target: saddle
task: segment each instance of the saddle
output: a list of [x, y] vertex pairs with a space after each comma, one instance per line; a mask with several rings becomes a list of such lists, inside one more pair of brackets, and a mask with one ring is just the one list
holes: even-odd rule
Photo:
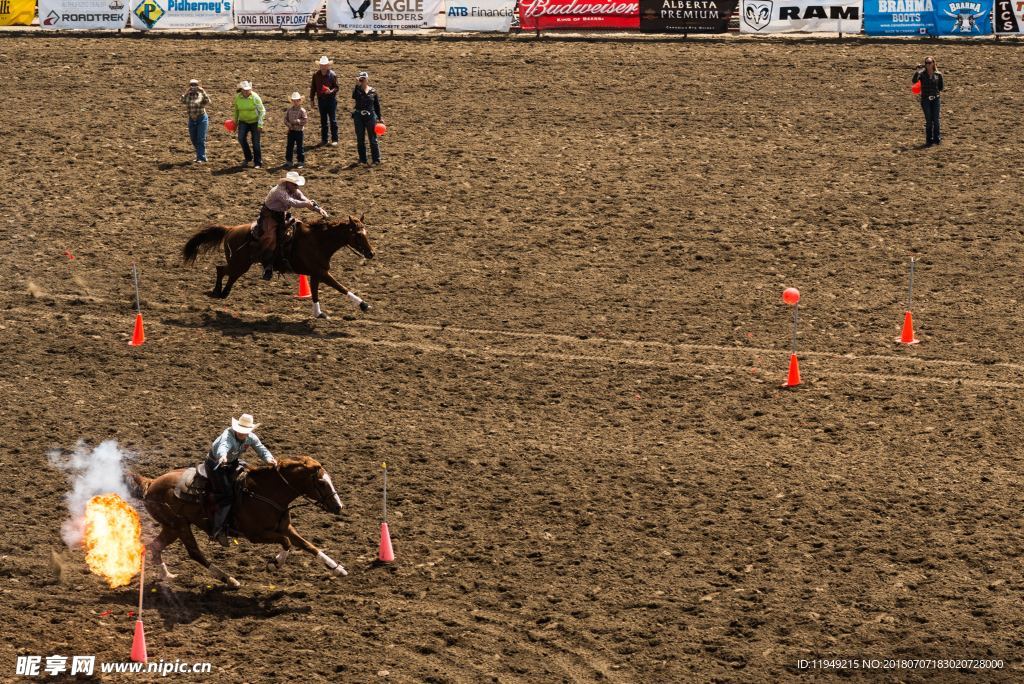
[[[293, 270], [288, 260], [290, 255], [298, 221], [290, 212], [284, 212], [284, 226], [279, 229], [275, 246], [274, 263], [274, 269], [279, 272], [289, 272]], [[262, 237], [265, 226], [264, 218], [269, 211], [264, 205], [257, 219], [252, 222], [250, 229], [250, 238], [259, 243]]]
[[[209, 484], [209, 476], [207, 472], [205, 460], [192, 467], [186, 469], [173, 490], [173, 495], [179, 500], [191, 503], [204, 503], [212, 506], [213, 500], [213, 492]], [[245, 462], [238, 460], [238, 466], [230, 479], [235, 493], [243, 487], [246, 475], [248, 471]]]

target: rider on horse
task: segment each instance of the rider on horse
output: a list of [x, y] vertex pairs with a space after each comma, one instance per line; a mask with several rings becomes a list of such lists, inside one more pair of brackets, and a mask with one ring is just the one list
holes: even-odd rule
[[232, 426], [227, 429], [213, 442], [206, 460], [206, 469], [218, 505], [212, 529], [214, 538], [227, 547], [227, 523], [232, 503], [233, 493], [231, 478], [237, 466], [238, 457], [250, 446], [264, 462], [276, 466], [277, 460], [252, 431], [260, 425], [254, 423], [251, 414], [242, 414], [238, 419], [232, 418]]
[[307, 198], [299, 189], [305, 182], [305, 178], [296, 172], [290, 170], [268, 194], [261, 209], [257, 224], [262, 232], [259, 237], [262, 248], [261, 261], [264, 268], [263, 279], [271, 280], [277, 247], [284, 237], [290, 216], [287, 210], [295, 208], [307, 208], [317, 210], [324, 217], [327, 213], [314, 201]]

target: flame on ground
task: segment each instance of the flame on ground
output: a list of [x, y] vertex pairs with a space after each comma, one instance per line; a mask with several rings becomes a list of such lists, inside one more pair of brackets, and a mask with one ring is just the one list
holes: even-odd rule
[[112, 589], [127, 585], [140, 570], [144, 549], [141, 540], [141, 526], [137, 512], [116, 494], [105, 494], [92, 497], [86, 504], [83, 545], [86, 551], [86, 563], [92, 572], [104, 578]]

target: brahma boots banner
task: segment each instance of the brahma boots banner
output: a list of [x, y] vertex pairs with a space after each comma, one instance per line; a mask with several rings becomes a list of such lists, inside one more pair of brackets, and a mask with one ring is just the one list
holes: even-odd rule
[[935, 12], [935, 25], [937, 35], [952, 36], [971, 36], [988, 35], [992, 33], [991, 15], [993, 8], [993, 0], [936, 0], [934, 4]]
[[523, 30], [550, 29], [639, 29], [639, 0], [520, 0], [519, 9], [520, 25]]
[[729, 20], [737, 5], [739, 0], [640, 0], [640, 30], [644, 32], [659, 33], [710, 34], [727, 32]]
[[821, 3], [814, 0], [743, 0], [740, 17], [740, 29], [742, 33], [820, 32], [833, 33], [854, 33], [860, 31], [862, 7], [862, 0], [847, 2]]
[[132, 27], [141, 30], [200, 29], [223, 31], [231, 29], [234, 24], [232, 13], [232, 3], [227, 0], [130, 0], [132, 4]]
[[330, 0], [327, 4], [327, 28], [331, 30], [415, 30], [442, 26], [442, 0]]
[[234, 0], [235, 27], [244, 30], [254, 30], [277, 29], [293, 30], [302, 29], [309, 23], [322, 4], [322, 0]]
[[31, 24], [35, 14], [35, 0], [0, 0], [0, 26], [27, 25]]
[[934, 7], [931, 0], [864, 0], [864, 32], [869, 35], [936, 35]]
[[126, 0], [39, 0], [38, 14], [41, 28], [51, 30], [84, 29], [120, 29], [127, 25], [129, 8]]
[[446, 23], [445, 27], [447, 31], [509, 32], [515, 12], [516, 0], [448, 0], [445, 19]]
[[995, 5], [995, 33], [1000, 34], [1013, 34], [1024, 33], [1024, 0], [996, 0]]

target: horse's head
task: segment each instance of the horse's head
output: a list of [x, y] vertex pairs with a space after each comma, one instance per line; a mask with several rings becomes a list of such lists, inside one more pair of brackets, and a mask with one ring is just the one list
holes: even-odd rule
[[302, 457], [297, 459], [287, 459], [282, 461], [278, 467], [280, 473], [286, 484], [303, 496], [311, 500], [329, 513], [338, 514], [342, 509], [342, 504], [329, 475], [319, 462], [309, 457]]
[[369, 241], [367, 231], [363, 220], [366, 214], [363, 214], [357, 218], [349, 214], [347, 221], [343, 221], [333, 226], [334, 229], [340, 231], [344, 237], [344, 244], [346, 245], [359, 255], [367, 259], [372, 259], [374, 256], [374, 251]]

